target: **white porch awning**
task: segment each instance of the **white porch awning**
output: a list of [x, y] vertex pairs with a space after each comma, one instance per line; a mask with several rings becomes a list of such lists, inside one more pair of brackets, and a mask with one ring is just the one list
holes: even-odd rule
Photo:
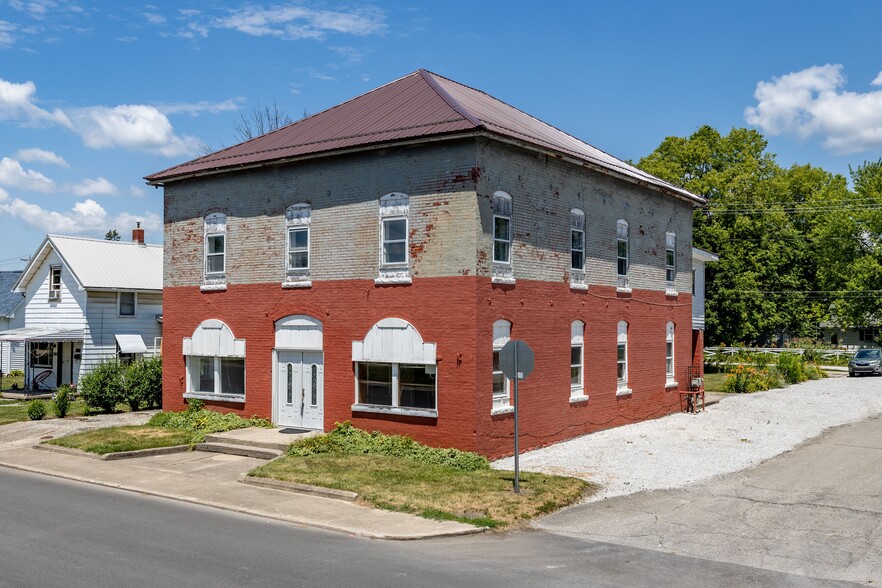
[[78, 330], [62, 329], [47, 327], [24, 327], [0, 332], [0, 341], [23, 341], [46, 342], [79, 342], [83, 341], [83, 330]]
[[116, 334], [115, 337], [121, 353], [126, 354], [142, 354], [147, 352], [147, 348], [141, 335], [137, 334]]

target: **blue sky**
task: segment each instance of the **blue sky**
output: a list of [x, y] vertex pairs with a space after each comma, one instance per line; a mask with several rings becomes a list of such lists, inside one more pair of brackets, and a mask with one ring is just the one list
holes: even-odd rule
[[781, 165], [810, 163], [838, 173], [882, 155], [882, 53], [879, 42], [882, 0], [696, 2], [609, 2], [429, 1], [369, 3], [205, 0], [141, 3], [118, 0], [79, 3], [50, 0], [0, 0], [0, 270], [19, 269], [47, 232], [99, 237], [113, 227], [127, 239], [136, 220], [146, 227], [148, 242], [161, 242], [162, 191], [144, 185], [143, 176], [195, 157], [201, 145], [229, 146], [237, 142], [232, 129], [241, 111], [274, 101], [294, 119], [322, 110], [423, 67], [484, 91], [623, 159], [639, 160], [669, 135], [685, 136], [707, 123], [723, 131], [746, 125], [764, 132]]

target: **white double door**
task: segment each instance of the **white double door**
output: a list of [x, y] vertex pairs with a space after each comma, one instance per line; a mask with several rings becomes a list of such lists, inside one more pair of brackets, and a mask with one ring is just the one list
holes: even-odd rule
[[282, 426], [323, 430], [323, 353], [319, 351], [296, 351], [278, 350], [277, 354], [278, 400], [278, 414], [277, 425]]

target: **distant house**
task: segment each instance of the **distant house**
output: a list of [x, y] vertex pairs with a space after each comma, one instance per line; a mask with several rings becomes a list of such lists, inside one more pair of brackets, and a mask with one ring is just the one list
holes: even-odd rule
[[840, 327], [828, 322], [822, 322], [820, 325], [820, 336], [823, 341], [837, 347], [844, 347], [850, 349], [855, 349], [863, 347], [877, 347], [882, 331], [882, 327], [878, 326], [856, 326]]
[[[12, 291], [22, 272], [18, 271], [1, 271], [0, 276], [0, 331], [4, 331], [20, 325], [17, 323], [23, 323], [23, 314], [19, 308], [24, 299], [23, 295]], [[13, 370], [22, 370], [24, 366], [23, 361], [24, 357], [23, 344], [19, 342], [5, 341], [0, 341], [0, 373], [7, 374]]]
[[128, 360], [146, 354], [158, 353], [162, 332], [162, 246], [144, 244], [144, 229], [135, 228], [132, 243], [52, 235], [46, 236], [11, 289], [24, 298], [15, 312], [16, 325], [0, 333], [0, 342], [23, 347], [23, 365], [26, 387], [53, 389], [63, 384], [77, 384], [81, 375], [102, 361], [111, 359]]
[[513, 385], [500, 365], [500, 351], [511, 340], [524, 340], [535, 352], [535, 370], [519, 387], [520, 447], [537, 447], [605, 428], [679, 411], [687, 375], [702, 353], [694, 347], [692, 304], [692, 212], [704, 199], [640, 170], [485, 93], [422, 69], [339, 105], [252, 140], [148, 176], [148, 183], [165, 188], [165, 251], [163, 407], [177, 411], [192, 397], [213, 408], [266, 417], [281, 426], [326, 430], [347, 419], [359, 427], [409, 435], [435, 446], [453, 446], [496, 457], [513, 452]]

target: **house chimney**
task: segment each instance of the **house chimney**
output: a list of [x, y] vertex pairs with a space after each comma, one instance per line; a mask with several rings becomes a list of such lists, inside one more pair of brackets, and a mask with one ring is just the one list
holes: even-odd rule
[[145, 233], [144, 229], [140, 228], [140, 222], [136, 222], [136, 228], [132, 232], [132, 241], [143, 245], [145, 242]]

